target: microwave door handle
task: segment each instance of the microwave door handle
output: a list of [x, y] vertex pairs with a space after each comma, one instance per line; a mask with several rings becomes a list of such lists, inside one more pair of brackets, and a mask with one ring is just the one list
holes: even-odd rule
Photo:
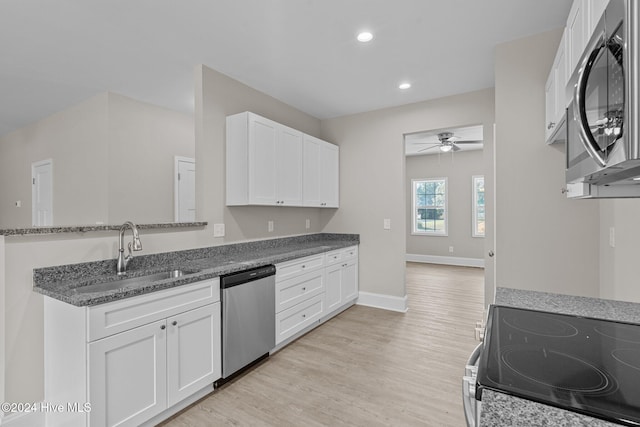
[[586, 113], [586, 87], [588, 79], [596, 59], [601, 50], [606, 47], [606, 35], [604, 31], [596, 39], [589, 50], [590, 54], [585, 58], [579, 71], [574, 98], [574, 115], [577, 122], [580, 139], [586, 150], [598, 165], [602, 167], [606, 166], [606, 160], [603, 155], [598, 151], [596, 142], [591, 132]]

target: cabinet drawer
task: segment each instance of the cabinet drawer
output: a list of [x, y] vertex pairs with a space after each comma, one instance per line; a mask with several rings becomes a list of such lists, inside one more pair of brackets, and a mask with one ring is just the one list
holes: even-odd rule
[[358, 247], [356, 246], [355, 246], [343, 249], [343, 256], [342, 260], [344, 261], [354, 259], [352, 258], [357, 258], [358, 254]]
[[220, 297], [219, 284], [219, 278], [209, 280], [143, 295], [138, 297], [133, 297], [88, 308], [87, 315], [87, 342], [93, 341], [180, 313], [219, 301]]
[[343, 256], [343, 251], [344, 250], [340, 249], [339, 250], [335, 250], [330, 252], [325, 253], [325, 263], [327, 266], [335, 264], [341, 261], [341, 260]]
[[294, 277], [324, 266], [324, 254], [319, 254], [281, 263], [276, 265], [276, 282]]
[[296, 277], [282, 281], [276, 282], [276, 313], [278, 313], [324, 291], [324, 273], [323, 269], [319, 269]]
[[323, 295], [317, 295], [288, 309], [276, 314], [276, 345], [313, 323], [319, 320], [324, 310], [324, 300]]

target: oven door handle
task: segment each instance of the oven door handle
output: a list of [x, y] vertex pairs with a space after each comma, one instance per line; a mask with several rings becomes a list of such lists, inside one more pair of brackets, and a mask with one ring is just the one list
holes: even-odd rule
[[476, 376], [478, 360], [482, 349], [483, 343], [480, 343], [474, 350], [468, 360], [462, 383], [463, 405], [467, 427], [475, 427], [479, 424], [479, 420], [476, 419], [477, 415], [476, 407], [479, 403], [475, 401]]
[[604, 154], [599, 151], [595, 140], [591, 132], [586, 113], [586, 87], [588, 79], [596, 59], [600, 52], [607, 44], [606, 34], [603, 30], [600, 35], [595, 39], [591, 47], [586, 51], [591, 53], [584, 59], [578, 73], [578, 77], [574, 97], [574, 115], [578, 125], [579, 136], [582, 143], [586, 150], [596, 163], [602, 167], [606, 166], [606, 160]]

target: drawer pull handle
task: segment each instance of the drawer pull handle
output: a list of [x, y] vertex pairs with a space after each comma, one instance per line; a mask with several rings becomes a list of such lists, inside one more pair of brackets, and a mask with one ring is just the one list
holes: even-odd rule
[[306, 265], [302, 265], [303, 270], [305, 267], [306, 269]]
[[173, 326], [176, 326], [177, 325], [177, 321], [174, 320], [172, 323]]
[[305, 318], [306, 316], [306, 314], [303, 314], [302, 317]]
[[303, 286], [302, 291], [306, 291], [306, 287], [304, 287]]
[[167, 327], [165, 325], [161, 325], [160, 328], [162, 330], [163, 330]]

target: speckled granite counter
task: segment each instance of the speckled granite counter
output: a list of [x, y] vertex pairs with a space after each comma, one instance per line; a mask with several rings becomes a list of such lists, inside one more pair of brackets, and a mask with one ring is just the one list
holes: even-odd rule
[[[121, 228], [122, 224], [118, 225], [88, 225], [66, 226], [52, 226], [42, 227], [20, 228], [10, 228], [0, 229], [0, 235], [11, 236], [44, 235], [75, 232], [81, 233], [99, 231], [117, 231]], [[137, 224], [137, 229], [161, 229], [178, 228], [203, 227], [207, 225], [207, 222], [184, 222], [180, 223], [164, 223], [142, 224]]]
[[217, 246], [205, 248], [140, 256], [135, 256], [128, 266], [126, 278], [137, 277], [175, 269], [181, 269], [191, 273], [176, 278], [153, 281], [132, 289], [118, 289], [107, 291], [88, 293], [78, 293], [77, 288], [107, 281], [116, 281], [116, 259], [35, 269], [33, 277], [35, 292], [78, 306], [91, 306], [182, 285], [264, 265], [277, 263], [359, 244], [359, 235], [319, 233], [315, 234]]
[[[588, 416], [489, 390], [483, 390], [480, 427], [527, 426], [538, 426], [571, 427], [578, 426], [601, 427], [618, 426], [616, 424]], [[627, 302], [573, 296], [503, 288], [497, 288], [496, 293], [496, 304], [501, 305], [596, 318], [636, 323], [640, 323], [640, 304]]]

